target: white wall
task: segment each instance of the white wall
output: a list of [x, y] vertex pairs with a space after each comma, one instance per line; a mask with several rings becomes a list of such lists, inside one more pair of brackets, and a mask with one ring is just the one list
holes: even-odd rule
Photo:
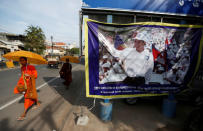
[[[65, 53], [65, 51], [61, 51], [59, 50], [53, 49], [53, 53], [56, 54], [64, 55]], [[46, 49], [45, 53], [47, 54], [52, 53], [52, 49]]]

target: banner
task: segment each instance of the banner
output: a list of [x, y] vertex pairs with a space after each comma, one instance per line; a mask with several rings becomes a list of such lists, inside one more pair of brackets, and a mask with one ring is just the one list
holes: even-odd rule
[[148, 22], [128, 24], [118, 25], [120, 24], [107, 24], [87, 19], [85, 26], [85, 50], [86, 82], [87, 97], [108, 98], [134, 97], [139, 96], [148, 96], [163, 95], [170, 92], [176, 93], [184, 89], [189, 84], [198, 68], [200, 59], [203, 39], [202, 36], [202, 32], [203, 26], [193, 25], [184, 25]]
[[199, 16], [203, 16], [203, 0], [141, 0], [143, 1], [137, 0], [102, 0], [102, 2], [98, 0], [83, 0], [82, 3], [82, 8], [85, 9], [107, 10], [126, 11], [148, 13], [158, 14], [162, 14], [181, 15], [186, 15]]

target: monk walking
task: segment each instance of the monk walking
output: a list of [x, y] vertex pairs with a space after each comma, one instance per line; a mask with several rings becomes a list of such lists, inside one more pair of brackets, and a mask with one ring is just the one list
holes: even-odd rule
[[[14, 92], [15, 94], [19, 93], [23, 93], [24, 95], [24, 112], [22, 114], [17, 120], [24, 120], [26, 116], [26, 114], [29, 108], [35, 104], [37, 105], [33, 107], [33, 109], [38, 107], [41, 104], [38, 101], [37, 97], [37, 93], [35, 85], [35, 81], [37, 78], [37, 72], [34, 66], [28, 64], [27, 62], [27, 58], [25, 57], [21, 57], [20, 60], [21, 66], [22, 64], [21, 71], [21, 76], [18, 82], [16, 87], [14, 88]], [[19, 90], [22, 89], [20, 87], [27, 89], [24, 91]]]
[[72, 66], [69, 62], [69, 59], [66, 59], [66, 63], [64, 63], [59, 73], [61, 78], [63, 78], [65, 81], [63, 84], [67, 86], [67, 90], [68, 88], [68, 87], [72, 81], [72, 73], [71, 69], [72, 71]]

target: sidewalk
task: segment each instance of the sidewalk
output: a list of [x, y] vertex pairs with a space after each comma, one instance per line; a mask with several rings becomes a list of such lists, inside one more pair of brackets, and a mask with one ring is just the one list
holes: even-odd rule
[[[112, 100], [113, 104], [112, 121], [106, 123], [101, 121], [99, 117], [100, 109], [100, 103], [101, 99], [96, 99], [96, 105], [91, 111], [87, 110], [92, 106], [93, 102], [93, 98], [87, 98], [85, 95], [85, 85], [84, 70], [84, 66], [82, 66], [80, 74], [80, 79], [77, 79], [77, 83], [74, 81], [67, 93], [73, 93], [78, 95], [72, 98], [68, 94], [64, 94], [65, 99], [70, 102], [71, 99], [77, 98], [73, 105], [73, 106], [68, 114], [65, 119], [65, 123], [63, 127], [61, 127], [62, 131], [68, 131], [66, 130], [77, 131], [163, 131], [180, 131], [181, 128], [186, 117], [191, 108], [186, 105], [178, 104], [177, 107], [177, 113], [176, 118], [170, 119], [164, 117], [161, 112], [162, 104], [162, 99], [154, 97], [152, 98], [144, 98], [139, 101], [136, 105], [130, 106], [124, 103], [123, 99], [118, 99]], [[76, 121], [77, 116], [81, 113], [81, 109], [82, 107], [85, 113], [89, 118], [89, 122], [86, 126], [82, 126], [76, 125]]]
[[[96, 106], [92, 111], [87, 110], [87, 107], [90, 107], [90, 103], [92, 103], [93, 102], [87, 99], [89, 98], [84, 98], [82, 103], [88, 102], [85, 104], [87, 105], [81, 107], [77, 105], [73, 107], [72, 111], [70, 112], [65, 121], [65, 124], [62, 131], [68, 131], [66, 130], [77, 131], [181, 131], [182, 126], [185, 119], [189, 111], [190, 111], [187, 106], [183, 105], [178, 105], [177, 110], [177, 114], [176, 118], [170, 119], [164, 117], [161, 112], [161, 102], [158, 100], [153, 100], [147, 99], [140, 101], [137, 105], [131, 106], [127, 105], [122, 101], [124, 100], [113, 100], [113, 106], [112, 121], [107, 123], [103, 122], [99, 119], [99, 102], [100, 100], [97, 101]], [[89, 121], [87, 125], [86, 126], [82, 126], [76, 125], [76, 121], [77, 114], [81, 114], [81, 109], [82, 107], [85, 113], [83, 113], [89, 117]]]
[[[78, 65], [73, 67], [73, 80], [68, 91], [62, 83], [63, 79], [57, 78], [52, 82], [42, 88], [43, 89], [38, 90], [39, 94], [39, 100], [42, 102], [40, 108], [36, 110], [30, 110], [27, 116], [27, 119], [23, 121], [16, 121], [15, 117], [16, 113], [22, 112], [23, 106], [23, 100], [8, 107], [6, 110], [2, 110], [1, 113], [0, 129], [8, 131], [25, 131], [29, 130], [34, 131], [96, 131], [178, 131], [180, 130], [187, 115], [190, 110], [190, 108], [186, 105], [177, 104], [177, 113], [176, 118], [168, 119], [163, 116], [161, 112], [162, 101], [159, 97], [147, 98], [143, 98], [135, 105], [130, 106], [124, 103], [123, 99], [113, 99], [113, 103], [112, 122], [102, 122], [99, 117], [100, 109], [100, 103], [101, 99], [96, 99], [96, 105], [91, 111], [87, 109], [93, 106], [93, 98], [87, 98], [85, 90], [85, 78], [84, 65]], [[89, 117], [89, 121], [87, 125], [83, 126], [76, 125], [76, 121], [77, 116], [81, 113], [81, 108], [85, 109], [83, 113]], [[51, 77], [44, 82], [49, 82], [47, 81], [53, 78]]]

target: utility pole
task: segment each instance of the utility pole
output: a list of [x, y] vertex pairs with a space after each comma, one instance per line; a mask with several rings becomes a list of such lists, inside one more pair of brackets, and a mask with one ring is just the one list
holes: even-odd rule
[[52, 46], [50, 47], [52, 47], [52, 51], [51, 56], [53, 56], [53, 36], [51, 36], [51, 42]]
[[83, 51], [82, 46], [82, 31], [83, 25], [82, 27], [83, 21], [83, 15], [81, 11], [79, 11], [79, 56], [82, 56], [83, 52], [81, 51]]

